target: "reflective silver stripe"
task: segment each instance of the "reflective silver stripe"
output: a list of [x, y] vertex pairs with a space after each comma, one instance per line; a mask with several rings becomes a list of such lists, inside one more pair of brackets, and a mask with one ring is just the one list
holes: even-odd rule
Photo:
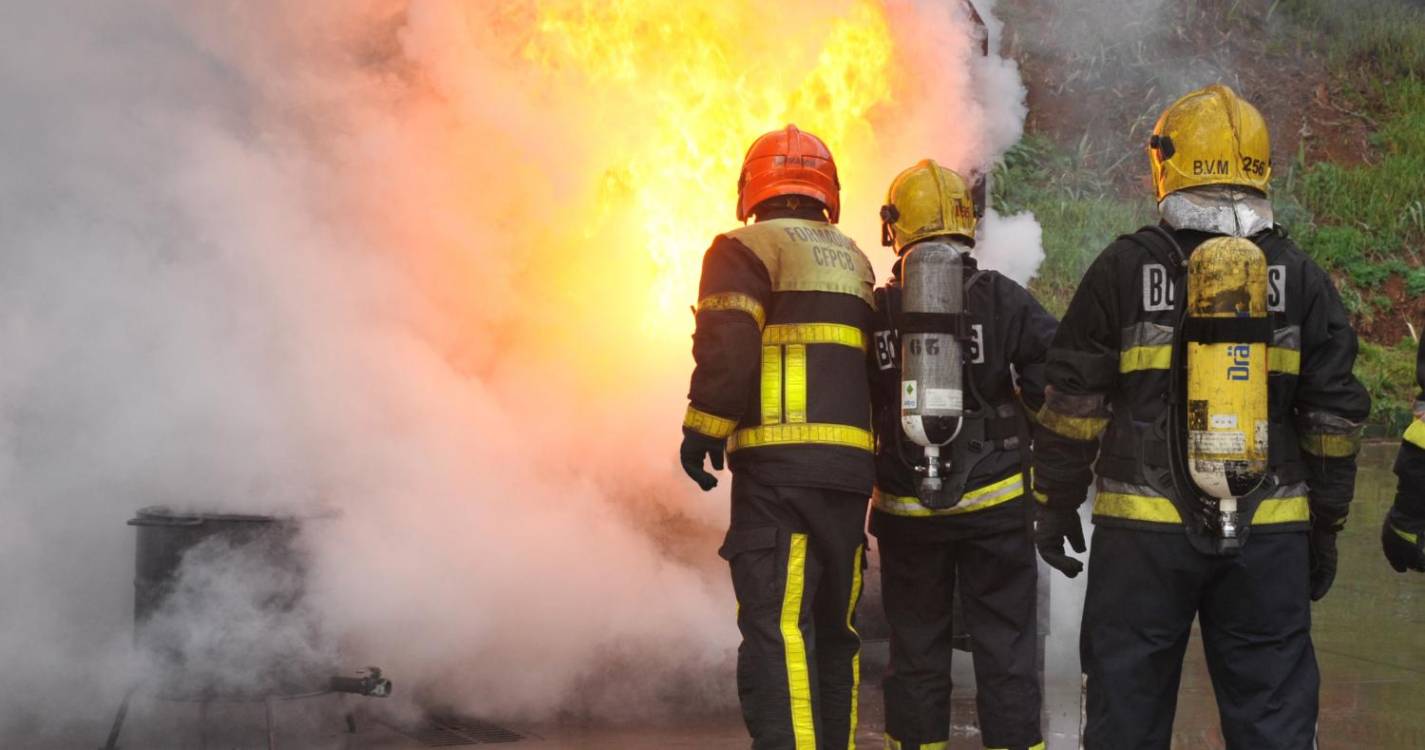
[[1096, 484], [1097, 490], [1103, 492], [1152, 497], [1164, 497], [1147, 485], [1138, 485], [1120, 481], [1105, 477], [1099, 477]]
[[1299, 326], [1291, 326], [1279, 329], [1276, 329], [1273, 334], [1273, 341], [1271, 345], [1274, 348], [1300, 351], [1301, 347], [1301, 330]]
[[1170, 326], [1146, 322], [1142, 322], [1122, 329], [1120, 349], [1125, 351], [1132, 348], [1150, 346], [1162, 346], [1172, 344], [1174, 337], [1174, 329]]

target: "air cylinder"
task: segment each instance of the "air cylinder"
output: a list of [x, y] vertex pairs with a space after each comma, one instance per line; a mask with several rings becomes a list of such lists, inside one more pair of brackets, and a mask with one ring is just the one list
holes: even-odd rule
[[1271, 324], [1267, 308], [1268, 271], [1264, 253], [1248, 239], [1218, 236], [1202, 244], [1191, 254], [1187, 282], [1188, 297], [1184, 330], [1187, 378], [1186, 422], [1187, 428], [1187, 464], [1192, 481], [1204, 495], [1219, 500], [1224, 536], [1236, 535], [1236, 501], [1259, 486], [1268, 473], [1269, 414], [1268, 409], [1268, 348], [1271, 337]]
[[901, 421], [904, 432], [911, 441], [925, 449], [926, 471], [922, 482], [923, 496], [941, 489], [939, 449], [958, 434], [964, 414], [964, 365], [961, 342], [956, 335], [964, 308], [964, 266], [961, 249], [946, 242], [927, 241], [913, 245], [902, 258], [902, 277], [903, 288], [902, 307], [905, 325], [901, 326]]

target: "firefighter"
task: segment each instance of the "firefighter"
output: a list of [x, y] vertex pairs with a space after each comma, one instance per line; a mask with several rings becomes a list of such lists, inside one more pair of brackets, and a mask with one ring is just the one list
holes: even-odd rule
[[1398, 572], [1414, 571], [1425, 572], [1425, 347], [1419, 347], [1417, 354], [1417, 381], [1421, 390], [1415, 405], [1414, 419], [1404, 434], [1394, 468], [1399, 480], [1396, 499], [1385, 520], [1382, 530], [1382, 546], [1388, 562]]
[[[1037, 664], [1037, 562], [1028, 527], [1025, 472], [1028, 432], [1020, 402], [1036, 412], [1043, 402], [1043, 364], [1057, 323], [1023, 287], [997, 272], [978, 270], [970, 251], [975, 242], [977, 219], [969, 185], [956, 173], [927, 159], [901, 173], [892, 184], [883, 211], [883, 240], [898, 256], [890, 282], [878, 289], [872, 398], [876, 437], [876, 483], [870, 527], [879, 544], [883, 600], [890, 629], [890, 661], [884, 684], [887, 747], [901, 750], [945, 748], [949, 736], [953, 623], [952, 598], [958, 582], [962, 614], [974, 655], [980, 732], [987, 748], [1044, 748], [1040, 727], [1041, 698]], [[926, 458], [902, 428], [903, 387], [919, 377], [900, 357], [902, 334], [925, 330], [925, 318], [907, 314], [904, 275], [908, 253], [928, 242], [944, 243], [960, 256], [964, 305], [973, 317], [942, 319], [963, 340], [954, 367], [964, 371], [964, 416], [945, 451], [950, 457], [940, 496], [927, 505], [919, 496]]]
[[[1081, 635], [1081, 663], [1087, 679], [1086, 748], [1169, 748], [1184, 649], [1197, 616], [1228, 748], [1313, 748], [1320, 679], [1310, 635], [1310, 602], [1325, 596], [1336, 573], [1336, 540], [1352, 500], [1360, 426], [1369, 413], [1369, 397], [1352, 373], [1358, 342], [1331, 279], [1275, 225], [1268, 191], [1271, 167], [1267, 125], [1258, 111], [1224, 85], [1214, 85], [1188, 94], [1166, 109], [1156, 125], [1148, 148], [1162, 222], [1113, 241], [1090, 266], [1059, 327], [1046, 364], [1047, 391], [1034, 447], [1037, 541], [1045, 561], [1073, 578], [1083, 567], [1063, 546], [1085, 551], [1078, 512], [1096, 472], [1095, 529]], [[1233, 501], [1207, 499], [1199, 474], [1249, 468], [1255, 459], [1216, 463], [1202, 451], [1248, 448], [1267, 445], [1260, 464], [1265, 478]], [[1259, 279], [1219, 299], [1234, 319], [1216, 321], [1189, 317], [1188, 292], [1241, 277]], [[1196, 341], [1234, 340], [1245, 366], [1240, 381], [1229, 367], [1187, 368]], [[1252, 391], [1241, 413], [1186, 400], [1190, 388], [1209, 382], [1219, 397], [1238, 393], [1264, 354], [1259, 391]], [[1243, 258], [1241, 265], [1201, 268], [1202, 254], [1223, 257]], [[1268, 418], [1248, 420], [1249, 406]]]
[[738, 690], [745, 720], [757, 750], [855, 747], [860, 642], [854, 623], [864, 564], [866, 510], [874, 476], [867, 363], [874, 281], [871, 266], [855, 242], [834, 227], [839, 217], [839, 183], [832, 155], [820, 139], [791, 125], [758, 138], [746, 154], [739, 183], [738, 219], [756, 221], [716, 237], [704, 258], [693, 346], [695, 363], [681, 451], [683, 468], [706, 492], [718, 482], [704, 467], [723, 468], [724, 445], [732, 472], [731, 521], [720, 555], [729, 562], [742, 636], [737, 668]]

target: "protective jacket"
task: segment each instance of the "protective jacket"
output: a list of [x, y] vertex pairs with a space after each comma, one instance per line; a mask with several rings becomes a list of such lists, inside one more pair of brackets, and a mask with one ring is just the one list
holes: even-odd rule
[[[1178, 333], [1186, 290], [1186, 257], [1211, 234], [1149, 226], [1113, 242], [1089, 268], [1055, 337], [1046, 369], [1048, 390], [1035, 445], [1035, 489], [1051, 508], [1082, 504], [1095, 471], [1099, 477], [1093, 515], [1096, 523], [1167, 531], [1190, 523], [1194, 502], [1173, 482], [1169, 466], [1168, 415], [1181, 398], [1173, 368], [1184, 366]], [[1274, 330], [1269, 345], [1269, 463], [1278, 486], [1243, 511], [1255, 532], [1301, 530], [1311, 523], [1338, 529], [1344, 522], [1353, 492], [1360, 423], [1369, 415], [1369, 397], [1352, 372], [1358, 344], [1342, 304], [1327, 274], [1299, 249], [1279, 226], [1250, 238], [1264, 251], [1268, 265], [1268, 305]]]
[[693, 348], [696, 366], [692, 376], [684, 430], [727, 441], [730, 466], [766, 485], [814, 487], [870, 494], [873, 476], [872, 443], [866, 358], [872, 315], [874, 277], [869, 262], [855, 243], [815, 211], [770, 212], [757, 222], [717, 236], [704, 258]]
[[1395, 472], [1399, 479], [1394, 511], [1408, 520], [1425, 525], [1425, 345], [1417, 350], [1417, 368], [1416, 375], [1419, 392], [1414, 408], [1414, 418], [1405, 432], [1395, 465]]
[[997, 272], [977, 270], [973, 257], [965, 255], [966, 309], [972, 313], [971, 337], [965, 349], [967, 380], [967, 415], [959, 436], [943, 452], [951, 461], [947, 486], [960, 485], [963, 489], [957, 506], [943, 510], [928, 509], [915, 497], [920, 478], [914, 466], [924, 461], [923, 452], [905, 437], [900, 420], [901, 371], [898, 360], [900, 346], [897, 322], [903, 308], [899, 262], [891, 280], [876, 291], [877, 308], [872, 381], [872, 402], [876, 436], [876, 487], [871, 530], [878, 535], [900, 532], [923, 536], [933, 532], [924, 521], [933, 519], [938, 526], [949, 522], [962, 532], [971, 528], [991, 532], [1024, 525], [1024, 510], [1018, 500], [1026, 491], [1023, 469], [1026, 462], [1028, 431], [1020, 401], [1033, 413], [1044, 403], [1044, 364], [1057, 322], [1024, 288]]

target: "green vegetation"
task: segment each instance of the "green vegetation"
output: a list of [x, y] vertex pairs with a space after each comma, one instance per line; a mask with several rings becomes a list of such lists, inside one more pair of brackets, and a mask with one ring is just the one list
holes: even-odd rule
[[[1418, 314], [1425, 291], [1425, 85], [1425, 7], [1398, 0], [1271, 0], [1257, 31], [1266, 30], [1263, 50], [1290, 50], [1325, 61], [1331, 84], [1331, 107], [1371, 128], [1369, 148], [1359, 163], [1306, 163], [1304, 152], [1289, 164], [1277, 164], [1273, 198], [1279, 222], [1290, 228], [1299, 245], [1333, 275], [1346, 306], [1364, 331], [1356, 373], [1373, 396], [1372, 432], [1396, 435], [1409, 421], [1415, 394], [1415, 342], [1408, 337], [1398, 341], [1402, 319]], [[1087, 265], [1115, 237], [1154, 220], [1155, 214], [1147, 189], [1135, 189], [1146, 164], [1128, 159], [1104, 165], [1084, 139], [1061, 143], [1043, 133], [1030, 135], [1007, 154], [994, 175], [994, 204], [1003, 213], [1033, 211], [1043, 227], [1046, 258], [1032, 289], [1051, 312], [1062, 315]]]
[[1324, 46], [1330, 62], [1336, 70], [1356, 70], [1387, 78], [1418, 76], [1425, 71], [1425, 25], [1420, 8], [1399, 0], [1275, 0], [1272, 11], [1282, 11], [1296, 22], [1300, 32], [1316, 37], [1313, 41]]
[[1394, 437], [1400, 435], [1412, 419], [1412, 409], [1416, 394], [1415, 367], [1415, 344], [1407, 339], [1390, 348], [1363, 341], [1356, 365], [1356, 375], [1371, 393], [1373, 401], [1369, 432], [1374, 435]]
[[[1367, 291], [1377, 289], [1393, 276], [1403, 277], [1407, 294], [1416, 295], [1425, 290], [1425, 274], [1418, 248], [1425, 240], [1425, 146], [1425, 81], [1408, 78], [1377, 85], [1381, 125], [1373, 137], [1374, 160], [1355, 167], [1326, 163], [1310, 166], [1295, 185], [1295, 196], [1312, 216], [1312, 222], [1299, 230], [1300, 244], [1322, 264], [1342, 277], [1343, 295], [1350, 299], [1362, 297]], [[1390, 300], [1371, 293], [1360, 308], [1352, 311], [1368, 319], [1391, 308]]]

